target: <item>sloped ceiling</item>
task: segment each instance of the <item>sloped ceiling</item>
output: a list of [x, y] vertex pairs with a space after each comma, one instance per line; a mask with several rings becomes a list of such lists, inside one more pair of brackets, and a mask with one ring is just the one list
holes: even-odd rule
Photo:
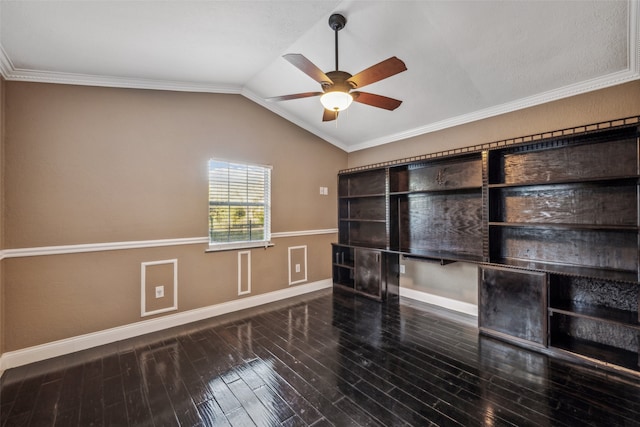
[[[241, 94], [348, 152], [377, 145], [640, 78], [640, 9], [637, 1], [205, 1], [4, 1], [0, 2], [0, 70], [6, 80]], [[365, 87], [366, 91], [403, 100], [402, 105], [393, 112], [355, 103], [334, 122], [322, 122], [322, 108], [317, 97], [270, 103], [266, 97], [321, 90], [320, 85], [282, 58], [283, 53], [301, 53], [325, 72], [334, 69], [334, 33], [327, 24], [330, 14], [338, 12], [347, 18], [346, 27], [339, 32], [339, 69], [354, 74], [393, 55], [403, 60], [409, 70]]]

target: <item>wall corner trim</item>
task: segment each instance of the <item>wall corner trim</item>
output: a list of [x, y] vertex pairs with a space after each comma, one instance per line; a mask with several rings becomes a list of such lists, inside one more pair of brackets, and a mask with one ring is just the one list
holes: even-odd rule
[[402, 287], [399, 288], [400, 296], [435, 305], [451, 310], [467, 314], [478, 317], [478, 306], [474, 304], [464, 302], [419, 291]]
[[83, 335], [4, 353], [0, 358], [0, 375], [4, 370], [83, 350], [162, 330], [242, 310], [320, 290], [331, 288], [333, 284], [332, 279], [328, 278], [307, 284], [290, 287], [267, 293], [248, 297], [156, 318]]

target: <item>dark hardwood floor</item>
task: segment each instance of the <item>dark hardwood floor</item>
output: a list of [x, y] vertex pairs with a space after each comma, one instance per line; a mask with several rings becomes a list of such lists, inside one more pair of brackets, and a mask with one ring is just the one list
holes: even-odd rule
[[399, 304], [384, 304], [344, 294], [324, 291], [309, 295], [13, 369], [4, 373], [0, 391], [0, 426], [12, 426], [308, 426], [405, 425], [524, 426], [638, 425], [640, 421], [640, 380], [623, 377], [553, 359], [480, 335], [467, 317], [443, 315], [443, 311], [403, 298]]

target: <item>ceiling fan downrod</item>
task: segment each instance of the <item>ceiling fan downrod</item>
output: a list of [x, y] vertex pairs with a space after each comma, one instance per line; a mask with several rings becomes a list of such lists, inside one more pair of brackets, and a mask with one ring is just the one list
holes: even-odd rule
[[345, 27], [346, 23], [346, 19], [343, 15], [339, 14], [332, 14], [329, 19], [329, 26], [334, 30], [335, 36], [335, 70], [337, 71], [339, 70], [338, 53], [338, 32]]

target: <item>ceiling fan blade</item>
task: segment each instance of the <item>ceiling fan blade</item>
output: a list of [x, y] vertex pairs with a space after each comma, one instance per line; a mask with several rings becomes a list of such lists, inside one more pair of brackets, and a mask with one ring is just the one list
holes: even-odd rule
[[317, 82], [321, 84], [325, 82], [332, 84], [332, 80], [321, 70], [314, 64], [309, 60], [301, 54], [286, 54], [282, 57], [309, 76]]
[[338, 112], [325, 109], [324, 108], [322, 121], [325, 122], [329, 121], [336, 120], [339, 113]]
[[307, 93], [302, 93], [286, 95], [267, 98], [265, 99], [268, 101], [281, 101], [297, 99], [311, 97], [315, 96], [319, 96], [323, 94], [323, 92], [305, 92]]
[[395, 99], [379, 95], [369, 93], [365, 92], [351, 92], [351, 94], [354, 98], [354, 101], [376, 107], [388, 110], [394, 110], [399, 107], [402, 103], [402, 101]]
[[354, 84], [357, 89], [407, 70], [406, 66], [403, 61], [394, 56], [372, 66], [349, 78], [347, 81]]

